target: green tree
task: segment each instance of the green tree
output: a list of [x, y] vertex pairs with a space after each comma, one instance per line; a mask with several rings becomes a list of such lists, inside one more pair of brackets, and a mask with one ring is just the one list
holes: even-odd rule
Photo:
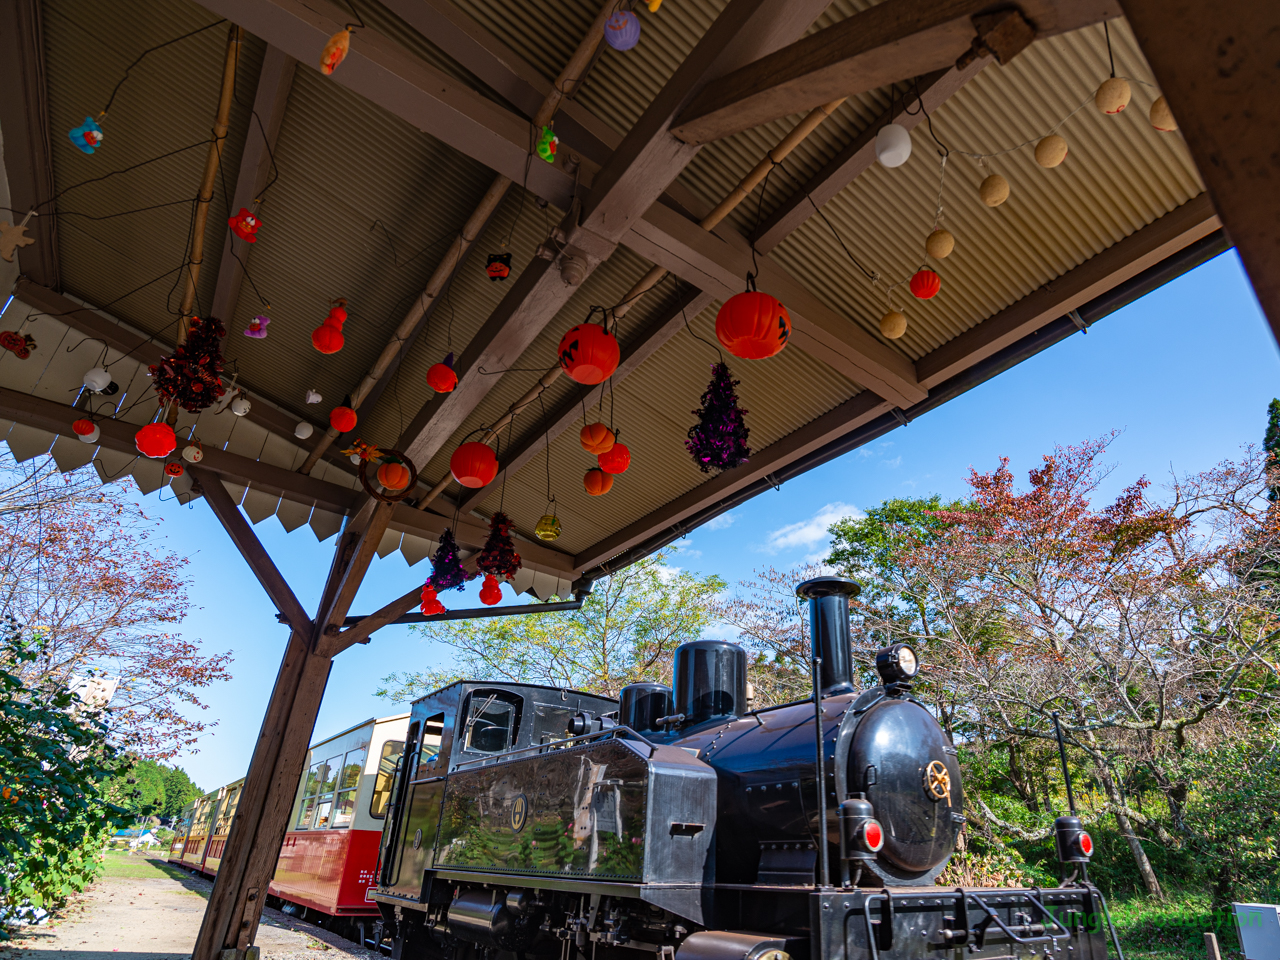
[[[1268, 420], [1264, 438], [1264, 447], [1268, 467], [1271, 471], [1280, 471], [1280, 399], [1273, 399], [1268, 407]], [[1273, 472], [1269, 480], [1268, 492], [1270, 501], [1275, 502], [1280, 501], [1280, 476]]]
[[453, 656], [447, 668], [391, 673], [376, 694], [397, 702], [416, 698], [459, 679], [549, 683], [615, 696], [623, 685], [643, 680], [670, 681], [673, 652], [679, 644], [698, 638], [712, 620], [711, 602], [726, 583], [715, 576], [703, 577], [667, 564], [675, 551], [666, 550], [597, 581], [580, 610], [536, 615], [425, 624], [415, 630], [425, 639]]
[[[106, 800], [105, 785], [121, 767], [121, 758], [108, 741], [107, 730], [99, 712], [91, 711], [60, 681], [48, 677], [35, 686], [25, 685], [20, 674], [46, 654], [46, 639], [30, 635], [9, 619], [0, 638], [0, 914], [11, 919], [31, 907], [51, 909], [63, 903], [69, 894], [84, 889], [102, 870], [98, 853], [110, 834], [132, 820], [125, 809]], [[0, 924], [0, 939], [8, 938]]]
[[164, 805], [160, 815], [165, 819], [171, 821], [179, 817], [186, 806], [205, 792], [196, 785], [182, 767], [176, 766], [164, 770]]
[[117, 797], [120, 804], [136, 818], [158, 816], [164, 808], [166, 799], [165, 782], [166, 769], [160, 764], [147, 758], [129, 757], [129, 765], [121, 770], [112, 780], [108, 788], [112, 796]]

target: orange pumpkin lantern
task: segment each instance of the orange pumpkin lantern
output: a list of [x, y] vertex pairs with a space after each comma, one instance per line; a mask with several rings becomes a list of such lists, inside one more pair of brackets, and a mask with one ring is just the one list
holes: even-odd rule
[[498, 471], [498, 462], [493, 449], [485, 443], [473, 441], [461, 445], [455, 450], [450, 460], [450, 470], [455, 480], [465, 487], [478, 488], [485, 486], [495, 478]]
[[589, 469], [584, 476], [584, 486], [587, 493], [592, 496], [600, 496], [609, 492], [613, 484], [613, 477], [598, 467]]
[[177, 446], [176, 433], [167, 423], [159, 422], [145, 425], [135, 434], [135, 445], [139, 452], [148, 457], [155, 459], [161, 459], [169, 455]]
[[910, 281], [910, 289], [913, 295], [920, 299], [931, 299], [940, 291], [941, 279], [937, 273], [928, 269], [922, 269], [913, 275]]
[[495, 605], [501, 601], [502, 595], [499, 582], [495, 576], [491, 574], [486, 574], [479, 596], [481, 602], [487, 605]]
[[590, 454], [597, 455], [608, 452], [615, 444], [616, 438], [613, 432], [602, 423], [596, 422], [584, 426], [580, 433], [580, 443], [583, 449]]
[[606, 473], [613, 475], [620, 474], [626, 471], [630, 464], [630, 457], [629, 448], [621, 443], [615, 443], [609, 451], [599, 454], [597, 459], [599, 467]]
[[559, 364], [570, 378], [585, 385], [595, 385], [609, 378], [616, 371], [620, 357], [620, 349], [616, 338], [602, 327], [591, 323], [573, 326], [563, 337], [559, 346]]
[[354, 429], [358, 419], [355, 410], [346, 406], [338, 406], [331, 411], [329, 419], [332, 427], [342, 433], [347, 433]]
[[716, 317], [716, 335], [721, 344], [734, 356], [745, 359], [762, 359], [774, 356], [786, 346], [791, 330], [789, 312], [778, 300], [767, 294], [751, 290], [731, 297], [722, 306]]
[[432, 365], [427, 372], [426, 379], [429, 386], [437, 393], [449, 393], [456, 387], [458, 380], [456, 373], [453, 369], [453, 356], [451, 352], [443, 362]]
[[379, 467], [377, 473], [377, 480], [386, 490], [397, 491], [404, 489], [408, 485], [410, 478], [410, 472], [404, 464], [396, 462], [386, 462]]

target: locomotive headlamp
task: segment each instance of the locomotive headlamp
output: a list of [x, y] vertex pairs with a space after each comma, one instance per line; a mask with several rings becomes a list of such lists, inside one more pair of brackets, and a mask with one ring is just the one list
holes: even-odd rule
[[1083, 828], [1079, 817], [1063, 816], [1055, 819], [1055, 844], [1059, 860], [1065, 863], [1088, 863], [1094, 851], [1094, 844], [1091, 837]]
[[874, 855], [883, 848], [885, 840], [885, 832], [881, 823], [875, 818], [872, 804], [861, 794], [842, 802], [839, 808], [839, 816], [842, 826], [843, 841], [842, 845], [843, 855], [846, 859], [863, 860], [874, 859]]
[[898, 643], [877, 652], [875, 666], [885, 684], [903, 682], [912, 679], [919, 672], [919, 662], [914, 649], [904, 643]]

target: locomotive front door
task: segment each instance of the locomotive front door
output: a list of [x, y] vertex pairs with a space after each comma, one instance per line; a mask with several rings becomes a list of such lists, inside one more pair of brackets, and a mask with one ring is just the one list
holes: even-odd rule
[[418, 899], [422, 891], [424, 871], [431, 868], [434, 862], [434, 853], [446, 781], [443, 776], [411, 785], [405, 820], [401, 835], [401, 848], [389, 893]]

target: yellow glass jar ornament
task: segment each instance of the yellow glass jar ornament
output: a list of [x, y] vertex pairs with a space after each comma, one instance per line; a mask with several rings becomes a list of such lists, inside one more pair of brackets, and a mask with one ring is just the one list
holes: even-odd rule
[[547, 514], [540, 518], [535, 527], [535, 535], [540, 539], [544, 541], [554, 541], [561, 535], [561, 524], [557, 516], [553, 514]]

